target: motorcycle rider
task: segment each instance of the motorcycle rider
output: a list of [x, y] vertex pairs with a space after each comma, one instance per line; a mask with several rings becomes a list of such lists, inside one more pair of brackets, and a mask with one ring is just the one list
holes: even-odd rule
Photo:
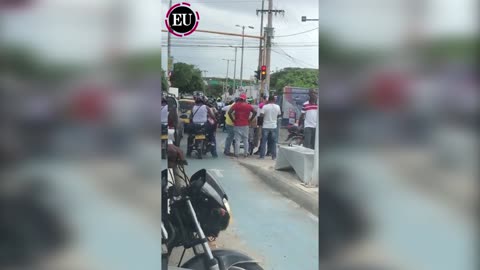
[[[215, 116], [212, 111], [205, 103], [205, 101], [203, 97], [199, 95], [198, 94], [195, 98], [195, 104], [190, 115], [190, 122], [194, 124], [207, 124], [208, 120], [208, 117], [215, 119]], [[188, 139], [187, 157], [190, 157], [192, 149], [194, 136], [189, 136]], [[212, 155], [214, 155], [213, 152]]]

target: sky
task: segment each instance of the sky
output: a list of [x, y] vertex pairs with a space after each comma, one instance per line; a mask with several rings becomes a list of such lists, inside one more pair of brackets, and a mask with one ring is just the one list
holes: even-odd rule
[[[273, 39], [273, 44], [271, 58], [271, 70], [273, 71], [292, 66], [296, 67], [313, 68], [318, 68], [318, 22], [301, 22], [301, 16], [318, 19], [318, 0], [293, 1], [289, 0], [275, 0], [272, 8], [284, 10], [284, 14], [273, 16], [273, 26], [277, 37]], [[225, 77], [227, 72], [227, 61], [221, 59], [228, 59], [235, 60], [235, 48], [207, 47], [195, 47], [195, 45], [209, 44], [213, 46], [220, 45], [228, 45], [240, 47], [242, 42], [242, 37], [229, 36], [203, 33], [198, 32], [189, 36], [180, 38], [172, 35], [172, 54], [174, 61], [194, 64], [202, 70], [206, 70], [206, 76]], [[262, 0], [233, 0], [229, 1], [211, 0], [191, 0], [192, 8], [197, 10], [201, 17], [198, 29], [236, 33], [241, 34], [242, 29], [236, 25], [246, 26], [245, 34], [259, 36], [261, 16], [256, 14], [256, 10], [261, 8]], [[259, 39], [245, 38], [243, 73], [243, 78], [248, 79], [253, 75], [258, 66], [259, 54]], [[234, 61], [229, 62], [229, 77], [240, 79], [241, 57], [241, 48], [237, 48], [236, 71], [234, 67]], [[287, 37], [280, 37], [310, 30], [304, 34]], [[162, 34], [162, 43], [166, 44], [167, 33]], [[176, 44], [191, 45], [191, 47], [175, 47]], [[264, 25], [266, 26], [268, 16], [264, 15]], [[162, 7], [166, 11], [169, 5], [165, 3]], [[268, 1], [265, 1], [265, 9], [267, 9]], [[162, 48], [166, 55], [167, 49]], [[254, 30], [247, 27], [253, 26]], [[164, 61], [166, 67], [166, 56]]]
[[[162, 49], [164, 65], [166, 69], [166, 33], [161, 33], [168, 6], [167, 0], [36, 0], [36, 4], [27, 9], [9, 14], [4, 14], [0, 26], [0, 35], [4, 38], [30, 45], [40, 51], [43, 56], [60, 61], [69, 61], [86, 62], [98, 60], [109, 45], [108, 41], [112, 36], [107, 26], [109, 10], [114, 4], [125, 3], [126, 20], [122, 38], [123, 44], [130, 50]], [[352, 46], [370, 46], [387, 47], [397, 44], [404, 38], [405, 28], [409, 19], [404, 10], [405, 0], [273, 0], [273, 9], [285, 9], [285, 14], [273, 17], [274, 34], [271, 67], [273, 71], [287, 67], [318, 68], [318, 22], [301, 22], [301, 16], [312, 18], [320, 18], [320, 30], [331, 33], [344, 44]], [[192, 64], [205, 71], [207, 76], [225, 77], [227, 72], [227, 62], [221, 59], [235, 59], [235, 48], [222, 48], [214, 46], [222, 45], [241, 46], [241, 37], [226, 36], [196, 32], [187, 37], [180, 38], [172, 37], [172, 55], [176, 61]], [[242, 30], [235, 25], [253, 26], [254, 30], [246, 28], [246, 34], [259, 35], [260, 29], [260, 18], [255, 11], [261, 8], [261, 0], [190, 0], [193, 9], [199, 12], [201, 17], [199, 29], [238, 33]], [[476, 33], [476, 0], [425, 0], [428, 4], [424, 29], [431, 34], [468, 33]], [[243, 78], [248, 79], [257, 67], [259, 54], [258, 48], [249, 48], [258, 45], [258, 39], [245, 38]], [[240, 75], [241, 48], [237, 52], [236, 79]], [[231, 60], [229, 67], [229, 77], [233, 77], [234, 64]], [[207, 45], [210, 47], [198, 47], [198, 45]], [[174, 46], [181, 44], [188, 47]]]

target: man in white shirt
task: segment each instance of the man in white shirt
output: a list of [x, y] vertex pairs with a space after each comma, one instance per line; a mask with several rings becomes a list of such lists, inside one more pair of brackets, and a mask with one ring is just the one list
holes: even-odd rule
[[318, 118], [318, 113], [317, 96], [315, 90], [310, 90], [309, 94], [310, 98], [309, 101], [305, 102], [302, 109], [301, 114], [299, 121], [299, 126], [303, 121], [304, 133], [304, 139], [303, 146], [307, 148], [314, 149], [315, 145], [315, 135]]
[[272, 160], [276, 160], [276, 156], [277, 120], [281, 114], [281, 110], [279, 105], [275, 104], [275, 97], [271, 95], [268, 99], [268, 103], [265, 105], [263, 107], [260, 111], [261, 112], [260, 116], [263, 117], [262, 136], [260, 148], [260, 159], [264, 159], [267, 146], [268, 135], [270, 134], [271, 140], [269, 143], [270, 147], [268, 148], [271, 149]]

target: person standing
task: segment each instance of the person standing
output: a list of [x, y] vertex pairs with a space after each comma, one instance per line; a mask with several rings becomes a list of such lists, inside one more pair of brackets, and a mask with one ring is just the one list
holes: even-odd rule
[[262, 135], [262, 133], [263, 117], [261, 113], [262, 109], [265, 104], [266, 99], [267, 100], [266, 96], [262, 96], [260, 99], [260, 104], [259, 102], [257, 112], [259, 116], [257, 118], [257, 128], [256, 141], [256, 145], [259, 145], [258, 150], [253, 154], [255, 155], [259, 155], [260, 153], [260, 147]]
[[232, 100], [228, 105], [222, 108], [222, 111], [226, 112], [225, 113], [225, 128], [227, 133], [227, 137], [225, 143], [224, 154], [228, 156], [231, 156], [231, 146], [233, 142], [234, 136], [234, 124], [232, 120], [227, 113], [233, 105], [234, 103]]
[[281, 114], [281, 110], [279, 105], [275, 104], [275, 96], [269, 96], [267, 104], [263, 106], [261, 113], [263, 117], [262, 138], [260, 148], [260, 159], [264, 159], [267, 146], [267, 140], [268, 142], [272, 157], [272, 161], [276, 159], [276, 141], [277, 135], [276, 137], [277, 129], [277, 119]]
[[234, 124], [235, 138], [236, 143], [235, 144], [234, 156], [238, 158], [240, 147], [240, 142], [243, 141], [244, 145], [244, 157], [247, 157], [249, 152], [249, 144], [248, 140], [250, 123], [255, 117], [257, 113], [253, 107], [250, 104], [246, 103], [247, 96], [244, 93], [240, 95], [238, 102], [233, 105], [228, 112], [229, 117], [231, 118]]
[[[255, 137], [257, 130], [257, 117], [253, 117], [255, 118], [251, 121], [250, 120], [249, 133], [249, 155], [252, 155], [253, 153], [254, 148], [256, 148], [258, 144], [258, 142], [256, 142]], [[253, 99], [249, 99], [248, 102], [254, 109], [257, 113], [258, 116], [258, 107], [257, 105], [253, 105]]]
[[303, 121], [304, 133], [304, 139], [303, 146], [307, 148], [314, 149], [315, 147], [315, 136], [318, 118], [318, 111], [317, 96], [315, 90], [309, 90], [309, 100], [303, 104], [301, 115], [298, 123], [300, 127]]
[[208, 140], [210, 141], [212, 157], [216, 158], [218, 157], [216, 147], [216, 131], [217, 127], [216, 118], [211, 116], [215, 116], [217, 112], [215, 108], [211, 102], [207, 102], [207, 106], [209, 110], [208, 117], [207, 126], [207, 130]]

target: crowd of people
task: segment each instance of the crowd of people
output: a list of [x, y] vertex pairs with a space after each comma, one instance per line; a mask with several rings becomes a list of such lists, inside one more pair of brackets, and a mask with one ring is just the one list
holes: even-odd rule
[[[213, 158], [218, 158], [217, 147], [217, 138], [216, 134], [218, 127], [227, 134], [224, 145], [223, 154], [226, 156], [238, 158], [258, 155], [260, 160], [270, 156], [274, 161], [277, 156], [277, 142], [279, 135], [279, 123], [278, 119], [283, 115], [280, 106], [276, 104], [276, 100], [275, 96], [262, 96], [258, 102], [251, 98], [247, 98], [246, 94], [242, 93], [236, 98], [225, 103], [220, 99], [209, 99], [202, 95], [198, 94], [194, 96], [195, 103], [189, 116], [190, 120], [190, 124], [185, 127], [185, 133], [191, 133], [193, 128], [203, 124], [206, 130], [207, 140], [210, 146], [209, 150]], [[304, 103], [301, 116], [295, 124], [303, 128], [305, 131], [304, 147], [314, 149], [315, 145], [315, 135], [317, 120], [318, 109], [316, 92], [312, 90], [310, 93], [310, 99]], [[172, 122], [165, 114], [168, 114], [168, 107], [166, 99], [164, 97], [162, 107], [162, 122]], [[188, 136], [187, 143], [187, 157], [190, 157], [192, 152], [193, 136]], [[243, 144], [243, 151], [240, 149]]]

